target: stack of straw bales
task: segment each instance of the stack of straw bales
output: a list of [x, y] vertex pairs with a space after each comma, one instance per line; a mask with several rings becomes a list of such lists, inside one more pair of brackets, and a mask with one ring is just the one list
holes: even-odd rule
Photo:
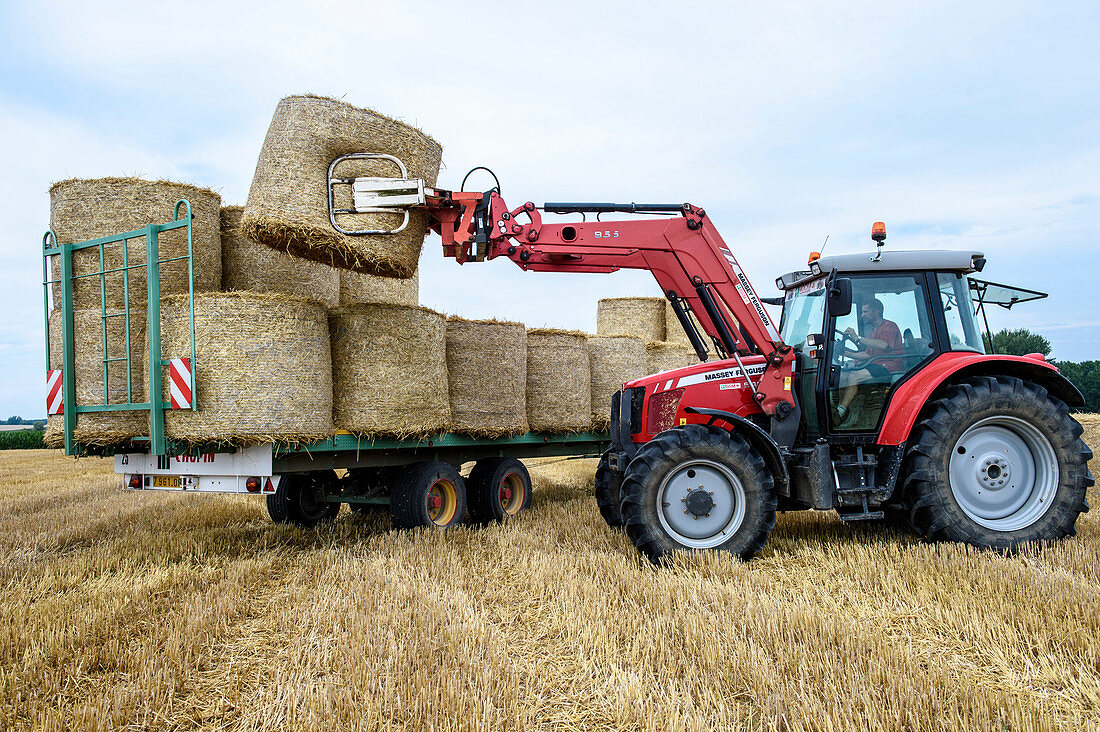
[[[316, 439], [332, 434], [332, 381], [327, 320], [322, 306], [290, 295], [236, 292], [195, 295], [195, 396], [198, 410], [176, 409], [164, 415], [167, 437], [197, 443], [251, 444]], [[187, 295], [166, 298], [160, 313], [164, 359], [190, 357], [190, 325]], [[165, 373], [163, 398], [168, 401], [168, 381]]]
[[[219, 442], [242, 444], [278, 441], [296, 442], [326, 437], [332, 433], [332, 379], [327, 320], [324, 308], [314, 302], [280, 293], [231, 292], [196, 295], [195, 302], [195, 396], [198, 410], [171, 410], [164, 418], [168, 437], [188, 442]], [[188, 299], [186, 295], [167, 298], [162, 305], [162, 328], [163, 358], [190, 357], [190, 327]], [[168, 383], [165, 377], [163, 398], [168, 401]]]
[[341, 273], [332, 267], [295, 257], [255, 243], [245, 238], [241, 230], [243, 208], [238, 205], [221, 208], [222, 276], [222, 290], [264, 293], [281, 293], [313, 300], [326, 307], [334, 307], [338, 304]]
[[343, 306], [363, 304], [389, 304], [409, 306], [416, 306], [419, 302], [419, 279], [417, 271], [410, 278], [404, 279], [381, 277], [345, 270], [339, 270], [339, 304]]
[[646, 372], [653, 373], [687, 366], [698, 362], [698, 358], [668, 301], [662, 298], [640, 297], [636, 298], [613, 298], [600, 300], [598, 304], [597, 321], [597, 333], [601, 336], [621, 336], [641, 339], [645, 345]]
[[[331, 99], [313, 96], [286, 97], [278, 104], [261, 151], [244, 214], [243, 229], [250, 240], [326, 264], [376, 275], [407, 278], [415, 271], [428, 223], [425, 212], [413, 211], [407, 228], [398, 235], [348, 236], [336, 231], [329, 225], [327, 175], [329, 164], [338, 156], [359, 152], [387, 153], [403, 160], [411, 178], [422, 178], [434, 186], [441, 161], [441, 146], [423, 132], [368, 109], [362, 109]], [[340, 215], [337, 220], [344, 229], [391, 229], [401, 224], [401, 214]], [[393, 177], [400, 175], [391, 162], [374, 160], [346, 162], [336, 173], [344, 177], [367, 175]], [[346, 187], [341, 186], [341, 203], [347, 204]]]
[[697, 355], [691, 347], [666, 341], [649, 343], [645, 346], [647, 362], [647, 371], [651, 374], [683, 367], [698, 363]]
[[452, 316], [447, 320], [446, 351], [451, 417], [451, 431], [476, 437], [497, 437], [526, 433], [529, 428], [527, 414], [527, 334], [523, 324], [489, 320], [468, 320]]
[[593, 426], [597, 429], [609, 429], [612, 395], [623, 387], [623, 383], [645, 376], [648, 372], [647, 352], [643, 339], [627, 336], [595, 336], [587, 337], [591, 378], [591, 402]]
[[[146, 346], [145, 339], [146, 318], [144, 309], [132, 308], [130, 315], [130, 381], [128, 387], [125, 361], [109, 362], [104, 383], [104, 358], [124, 358], [126, 354], [126, 318], [122, 316], [108, 317], [106, 321], [107, 351], [103, 349], [104, 323], [100, 308], [74, 310], [76, 406], [104, 405], [104, 391], [109, 404], [145, 401], [144, 387]], [[117, 444], [148, 433], [148, 412], [123, 410], [117, 411], [86, 413], [79, 415], [73, 435], [76, 441], [85, 445], [104, 446]], [[49, 317], [50, 369], [62, 369], [62, 313], [57, 309]], [[62, 447], [64, 443], [63, 415], [49, 416], [44, 441], [48, 447]]]
[[[60, 243], [77, 243], [171, 221], [176, 202], [182, 198], [190, 201], [193, 215], [192, 234], [194, 285], [196, 291], [217, 291], [221, 285], [220, 196], [212, 191], [187, 184], [131, 178], [101, 178], [97, 179], [71, 179], [58, 182], [50, 188], [50, 225]], [[160, 291], [162, 296], [189, 291], [186, 261], [164, 263], [160, 268]], [[74, 308], [100, 308], [100, 277], [86, 277], [73, 281]], [[158, 238], [160, 260], [187, 255], [186, 228], [161, 233]], [[93, 247], [73, 253], [73, 275], [90, 274], [101, 270], [98, 248]], [[146, 269], [142, 267], [129, 271], [128, 286], [130, 306], [141, 305], [147, 301]], [[109, 308], [124, 308], [124, 277], [120, 271], [106, 275], [106, 303]], [[125, 252], [127, 265], [144, 265], [146, 260], [146, 239], [142, 237], [126, 242]], [[124, 259], [122, 243], [104, 246], [104, 269], [122, 269]], [[54, 280], [59, 276], [59, 259], [53, 256]], [[55, 303], [60, 301], [60, 286], [54, 286]]]
[[446, 325], [443, 316], [425, 308], [375, 304], [336, 308], [328, 313], [332, 355], [335, 424], [339, 428], [370, 437], [401, 438], [432, 435], [446, 430], [451, 422], [446, 355]]
[[590, 364], [585, 332], [550, 329], [534, 329], [527, 332], [527, 364], [526, 393], [528, 422], [532, 431], [555, 432], [588, 430], [592, 424]]
[[603, 299], [598, 302], [597, 319], [597, 336], [629, 336], [641, 338], [644, 342], [657, 342], [665, 340], [666, 332], [665, 300], [661, 298], [647, 297], [615, 298]]

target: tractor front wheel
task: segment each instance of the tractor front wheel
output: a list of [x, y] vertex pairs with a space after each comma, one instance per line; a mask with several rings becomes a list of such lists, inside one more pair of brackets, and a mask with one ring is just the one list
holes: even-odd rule
[[624, 525], [623, 518], [620, 510], [621, 496], [622, 474], [609, 468], [608, 453], [605, 452], [601, 457], [596, 469], [594, 483], [594, 493], [599, 512], [609, 527], [620, 531]]
[[950, 387], [943, 396], [931, 404], [927, 415], [914, 430], [906, 458], [907, 478], [904, 488], [913, 526], [927, 539], [963, 542], [983, 548], [1011, 551], [1026, 543], [1074, 536], [1077, 516], [1089, 508], [1084, 494], [1093, 481], [1086, 464], [1093, 454], [1080, 438], [1083, 431], [1064, 404], [1039, 386], [1010, 376], [976, 377]]
[[762, 548], [774, 526], [777, 502], [772, 477], [760, 456], [743, 438], [715, 427], [689, 425], [666, 430], [641, 448], [628, 465], [623, 481], [621, 509], [627, 533], [634, 545], [651, 560], [657, 562], [677, 551], [714, 550], [729, 552], [746, 561]]

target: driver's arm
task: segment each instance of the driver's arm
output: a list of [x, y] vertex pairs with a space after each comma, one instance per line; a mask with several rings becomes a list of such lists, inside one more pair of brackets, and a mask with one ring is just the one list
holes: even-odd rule
[[882, 350], [887, 350], [890, 346], [886, 341], [865, 337], [857, 337], [856, 341], [858, 347], [865, 348], [874, 348]]

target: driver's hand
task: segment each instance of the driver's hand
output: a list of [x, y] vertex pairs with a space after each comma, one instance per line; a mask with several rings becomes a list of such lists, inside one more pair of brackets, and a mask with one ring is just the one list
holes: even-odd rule
[[845, 335], [854, 340], [857, 336], [857, 332], [853, 328], [849, 327], [844, 332]]

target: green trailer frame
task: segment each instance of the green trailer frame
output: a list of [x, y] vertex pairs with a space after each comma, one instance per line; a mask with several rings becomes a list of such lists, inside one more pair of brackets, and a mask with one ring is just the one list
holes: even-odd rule
[[[188, 199], [181, 199], [174, 205], [173, 220], [160, 224], [151, 224], [142, 229], [110, 235], [79, 243], [59, 242], [53, 229], [43, 234], [43, 294], [45, 347], [47, 370], [51, 361], [49, 324], [51, 285], [58, 285], [61, 302], [55, 303], [62, 315], [62, 380], [64, 447], [65, 455], [112, 454], [114, 450], [81, 445], [73, 439], [79, 413], [144, 410], [149, 412], [149, 435], [135, 438], [135, 442], [147, 442], [149, 451], [156, 455], [170, 454], [164, 427], [164, 411], [172, 408], [170, 403], [161, 400], [163, 375], [161, 369], [169, 364], [162, 356], [160, 304], [160, 266], [183, 260], [187, 266], [190, 319], [190, 358], [191, 384], [195, 384], [195, 343], [192, 208]], [[75, 280], [99, 279], [103, 381], [103, 404], [76, 405], [76, 385], [73, 287]], [[146, 269], [147, 297], [147, 338], [148, 400], [139, 403], [133, 400], [131, 333], [130, 272], [139, 269]], [[160, 260], [159, 237], [161, 233], [186, 228], [187, 254]], [[126, 400], [114, 402], [110, 401], [109, 366], [117, 362], [126, 364]], [[108, 340], [108, 322], [114, 318], [125, 318], [125, 356], [109, 357], [112, 350]], [[114, 312], [107, 312], [108, 275], [122, 274], [123, 308]], [[74, 274], [73, 253], [90, 249], [98, 250], [99, 268], [90, 272]], [[145, 238], [145, 263], [130, 264], [128, 240]], [[120, 246], [122, 267], [107, 267], [105, 247]], [[50, 257], [58, 257], [58, 279], [51, 278]], [[198, 409], [193, 387], [191, 410]]]

